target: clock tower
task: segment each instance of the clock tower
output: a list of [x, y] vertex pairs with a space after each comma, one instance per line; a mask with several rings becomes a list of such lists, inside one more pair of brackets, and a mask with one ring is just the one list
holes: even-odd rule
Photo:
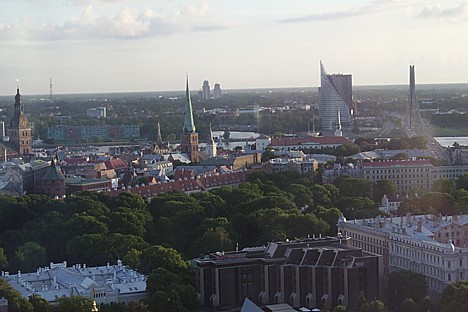
[[31, 126], [24, 112], [24, 107], [23, 100], [18, 87], [17, 88], [17, 93], [15, 97], [14, 114], [10, 122], [8, 130], [8, 134], [10, 141], [18, 152], [18, 156], [22, 156], [32, 153], [32, 133]]

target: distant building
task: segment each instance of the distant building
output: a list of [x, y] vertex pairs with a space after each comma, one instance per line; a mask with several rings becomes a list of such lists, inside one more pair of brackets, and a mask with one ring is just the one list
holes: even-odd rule
[[23, 156], [32, 153], [32, 131], [30, 123], [24, 112], [24, 105], [23, 100], [18, 87], [16, 97], [15, 95], [14, 113], [7, 131], [7, 135], [14, 148], [17, 150], [19, 156]]
[[65, 197], [66, 193], [65, 177], [62, 172], [58, 164], [56, 159], [52, 158], [51, 163], [48, 169], [42, 177], [41, 180], [41, 184], [42, 192], [47, 195], [53, 198], [60, 199]]
[[96, 108], [90, 108], [86, 110], [87, 117], [94, 118], [106, 118], [106, 107], [98, 107]]
[[202, 88], [202, 99], [205, 100], [209, 100], [211, 98], [210, 89], [209, 81], [207, 80], [206, 79], [203, 83]]
[[71, 177], [67, 177], [65, 181], [66, 183], [66, 194], [68, 195], [79, 192], [88, 191], [95, 192], [110, 191], [112, 188], [112, 180], [105, 178], [98, 179], [100, 178], [93, 178]]
[[359, 295], [362, 290], [369, 300], [382, 298], [383, 292], [383, 263], [381, 255], [365, 252], [359, 248], [348, 246], [346, 237], [310, 239], [268, 243], [267, 247], [246, 248], [240, 251], [232, 252], [217, 252], [192, 261], [195, 267], [197, 291], [203, 305], [209, 308], [241, 307], [246, 297], [259, 306], [286, 303], [296, 308], [302, 307], [311, 308], [326, 306], [332, 308], [340, 304], [353, 310], [357, 305]]
[[398, 195], [396, 196], [390, 196], [384, 195], [379, 206], [379, 210], [383, 212], [388, 214], [395, 215], [396, 212], [401, 204], [406, 198], [403, 197]]
[[327, 147], [335, 148], [342, 145], [352, 143], [346, 137], [340, 137], [331, 136], [327, 137], [315, 137], [293, 138], [272, 138], [270, 146], [276, 150], [287, 150], [285, 151], [293, 150], [312, 149], [314, 148], [319, 149]]
[[428, 282], [428, 293], [433, 298], [437, 298], [446, 286], [453, 282], [467, 279], [468, 273], [468, 215], [441, 216], [431, 215], [419, 215], [413, 216], [409, 214], [405, 217], [381, 218], [352, 220], [348, 221], [342, 216], [338, 221], [338, 229], [343, 235], [351, 237], [351, 244], [358, 248], [383, 255], [386, 274], [393, 271], [402, 270], [408, 270], [423, 274]]
[[106, 139], [112, 138], [115, 139], [125, 139], [140, 138], [140, 127], [137, 125], [128, 125], [94, 126], [74, 126], [56, 125], [48, 127], [47, 134], [48, 138], [60, 141], [61, 140], [70, 140], [93, 139], [97, 138]]
[[322, 130], [332, 132], [337, 129], [338, 121], [338, 113], [340, 111], [341, 121], [345, 127], [351, 126], [351, 111], [353, 106], [352, 99], [352, 76], [349, 74], [327, 74], [327, 73], [322, 63], [320, 63], [321, 73], [320, 102], [320, 113], [322, 125]]
[[193, 113], [191, 100], [189, 88], [188, 78], [187, 76], [186, 87], [185, 105], [184, 112], [184, 122], [182, 132], [180, 136], [180, 143], [181, 153], [185, 153], [189, 155], [190, 160], [193, 162], [199, 162], [198, 151], [198, 134], [196, 130], [193, 117]]
[[0, 297], [0, 312], [8, 312], [8, 300], [6, 298]]
[[214, 140], [212, 130], [211, 125], [210, 123], [209, 129], [209, 133], [207, 138], [206, 149], [206, 155], [208, 158], [217, 156], [217, 145]]
[[57, 299], [62, 297], [81, 296], [89, 298], [99, 304], [120, 303], [126, 303], [134, 301], [140, 301], [146, 297], [146, 276], [122, 264], [122, 261], [118, 260], [117, 265], [112, 265], [108, 264], [104, 266], [88, 267], [84, 264], [77, 264], [67, 268], [67, 261], [56, 264], [51, 262], [49, 267], [42, 268], [38, 268], [36, 272], [30, 273], [23, 273], [18, 270], [18, 274], [11, 275], [7, 272], [2, 272], [1, 278], [5, 280], [26, 299], [33, 294], [38, 295], [50, 303], [55, 303]]
[[297, 172], [301, 174], [310, 174], [315, 172], [318, 167], [318, 163], [315, 159], [311, 158], [274, 158], [262, 164], [262, 171], [269, 173], [276, 172], [293, 171]]
[[219, 82], [218, 84], [217, 82], [214, 86], [213, 92], [214, 98], [214, 99], [218, 99], [221, 98], [222, 94], [222, 90], [221, 90]]
[[266, 150], [267, 146], [269, 146], [270, 145], [272, 141], [270, 137], [264, 134], [261, 134], [255, 141], [256, 146], [256, 150], [261, 151], [262, 151]]

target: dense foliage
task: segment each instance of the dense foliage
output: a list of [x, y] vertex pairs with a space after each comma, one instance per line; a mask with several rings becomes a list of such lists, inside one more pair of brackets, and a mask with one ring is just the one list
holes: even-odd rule
[[[52, 262], [84, 263], [91, 266], [115, 263], [118, 259], [148, 275], [148, 301], [130, 306], [103, 306], [103, 311], [160, 311], [168, 304], [167, 297], [173, 302], [181, 302], [181, 306], [172, 306], [173, 310], [198, 309], [193, 276], [186, 260], [208, 253], [265, 244], [271, 241], [306, 237], [316, 235], [336, 235], [336, 220], [342, 213], [348, 218], [376, 217], [380, 213], [376, 202], [382, 194], [394, 192], [394, 185], [386, 180], [373, 184], [367, 181], [350, 177], [339, 177], [333, 185], [316, 184], [314, 177], [291, 172], [271, 174], [256, 172], [250, 174], [247, 181], [236, 188], [224, 187], [205, 192], [189, 194], [180, 192], [172, 192], [159, 195], [148, 203], [139, 196], [124, 192], [117, 197], [110, 197], [104, 193], [83, 193], [71, 196], [62, 201], [55, 201], [41, 195], [29, 195], [20, 197], [0, 196], [0, 268], [4, 270], [28, 272]], [[440, 199], [443, 203], [452, 202], [455, 207], [466, 198], [464, 186], [467, 178], [463, 177], [455, 183], [441, 183], [437, 188], [451, 193], [430, 193], [417, 199], [421, 206], [430, 202], [435, 210]], [[17, 311], [47, 311], [47, 304], [37, 298], [25, 301], [12, 290], [2, 284], [0, 288], [0, 295], [12, 299], [12, 312], [18, 306]], [[401, 305], [408, 296], [419, 304], [426, 291], [418, 296], [395, 294], [392, 301]], [[63, 305], [87, 306], [86, 302], [64, 302]], [[381, 310], [381, 304], [375, 301], [372, 305], [377, 311]], [[411, 307], [411, 301], [404, 304]], [[402, 287], [393, 287], [401, 291]]]

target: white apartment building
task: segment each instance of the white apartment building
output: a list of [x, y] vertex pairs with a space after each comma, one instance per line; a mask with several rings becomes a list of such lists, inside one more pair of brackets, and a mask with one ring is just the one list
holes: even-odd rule
[[385, 276], [392, 271], [403, 269], [424, 274], [428, 283], [428, 293], [433, 298], [437, 298], [447, 285], [458, 280], [466, 280], [468, 275], [468, 215], [443, 216], [427, 215], [420, 215], [414, 216], [408, 215], [404, 217], [365, 219], [347, 221], [343, 216], [338, 219], [338, 230], [344, 235], [351, 237], [351, 245], [365, 250], [383, 255]]
[[106, 118], [107, 114], [106, 111], [106, 107], [98, 107], [96, 108], [91, 108], [87, 109], [87, 117], [94, 118]]
[[59, 297], [80, 296], [87, 297], [95, 301], [99, 304], [104, 303], [127, 303], [133, 301], [139, 301], [146, 297], [146, 276], [122, 264], [122, 261], [118, 260], [117, 264], [94, 267], [89, 267], [79, 264], [67, 268], [67, 262], [59, 263], [50, 263], [50, 267], [38, 268], [36, 272], [30, 273], [23, 273], [19, 270], [17, 274], [11, 275], [7, 272], [2, 272], [1, 278], [4, 279], [24, 297], [27, 298], [35, 293], [50, 303], [54, 303]]
[[422, 193], [431, 191], [433, 186], [434, 181], [445, 179], [457, 179], [461, 176], [468, 173], [468, 165], [446, 166], [433, 166], [429, 160], [404, 160], [400, 161], [388, 161], [362, 162], [361, 176], [369, 181], [374, 182], [381, 180], [389, 180], [393, 182], [397, 185], [397, 191], [400, 193], [407, 192], [411, 190], [415, 190]]

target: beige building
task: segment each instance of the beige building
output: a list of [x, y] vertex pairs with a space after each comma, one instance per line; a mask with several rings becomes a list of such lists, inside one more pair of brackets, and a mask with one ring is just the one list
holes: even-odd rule
[[[408, 215], [404, 217], [365, 219], [348, 221], [342, 216], [338, 221], [338, 229], [343, 235], [351, 237], [351, 245], [365, 250], [383, 255], [384, 266], [386, 275], [392, 271], [404, 269], [423, 274], [428, 282], [428, 293], [433, 298], [437, 298], [446, 286], [453, 282], [467, 279], [468, 273], [468, 242], [466, 241], [468, 221], [468, 215], [464, 215], [444, 217], [432, 215], [420, 215], [414, 216]], [[454, 238], [456, 245], [452, 242]]]

